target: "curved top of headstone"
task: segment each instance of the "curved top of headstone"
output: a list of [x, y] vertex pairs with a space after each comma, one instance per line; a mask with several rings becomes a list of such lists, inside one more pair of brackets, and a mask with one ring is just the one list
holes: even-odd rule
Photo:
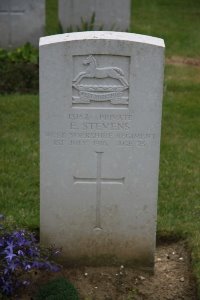
[[108, 31], [87, 31], [85, 32], [80, 32], [68, 33], [56, 35], [48, 36], [40, 38], [40, 46], [51, 44], [61, 43], [63, 42], [79, 40], [116, 40], [127, 41], [146, 44], [155, 45], [161, 47], [165, 47], [164, 41], [163, 39], [150, 36], [131, 33], [118, 32]]

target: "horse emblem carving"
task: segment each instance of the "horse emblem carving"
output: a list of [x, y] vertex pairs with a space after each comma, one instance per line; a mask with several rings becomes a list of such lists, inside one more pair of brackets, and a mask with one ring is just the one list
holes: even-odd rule
[[[73, 80], [73, 87], [79, 91], [79, 97], [73, 97], [73, 103], [90, 103], [91, 101], [96, 102], [106, 102], [110, 101], [111, 104], [123, 104], [128, 105], [128, 97], [124, 97], [123, 92], [129, 88], [128, 82], [122, 69], [117, 67], [99, 67], [96, 60], [94, 56], [90, 55], [83, 61], [83, 65], [88, 67], [83, 71], [79, 72], [77, 76]], [[117, 82], [118, 80], [119, 84], [114, 85], [114, 84], [101, 85], [103, 84], [81, 84], [82, 79], [113, 79]]]

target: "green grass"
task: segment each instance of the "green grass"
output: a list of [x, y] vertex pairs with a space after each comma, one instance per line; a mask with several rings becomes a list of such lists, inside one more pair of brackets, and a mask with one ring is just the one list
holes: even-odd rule
[[11, 218], [12, 218], [20, 225], [35, 228], [39, 226], [39, 163], [38, 128], [39, 124], [38, 115], [38, 97], [30, 95], [13, 95], [0, 97], [0, 152], [0, 211]]
[[199, 48], [200, 50], [200, 1], [196, 0], [134, 0], [132, 4], [132, 20], [131, 31], [137, 33], [145, 34], [160, 37], [164, 39], [166, 44], [166, 52], [167, 56], [178, 55], [190, 56], [195, 57], [200, 55]]
[[58, 9], [58, 0], [46, 0], [46, 35], [51, 35], [59, 32]]
[[[200, 148], [199, 137], [200, 133], [199, 122], [200, 114], [199, 110], [200, 104], [200, 80], [196, 82], [191, 82], [191, 73], [200, 75], [200, 69], [190, 67], [190, 72], [188, 73], [188, 67], [181, 67], [169, 66], [166, 68], [165, 93], [163, 111], [162, 141], [161, 146], [160, 177], [159, 214], [158, 230], [161, 232], [173, 232], [180, 235], [191, 234], [193, 228], [199, 229], [200, 223], [199, 212], [200, 207], [199, 200], [199, 192], [198, 187], [200, 180], [199, 166], [200, 156]], [[187, 81], [186, 76], [189, 76]]]
[[[176, 236], [185, 238], [191, 251], [193, 269], [198, 281], [198, 286], [200, 286], [200, 191], [199, 187], [200, 181], [200, 108], [200, 68], [184, 66], [167, 66], [165, 77], [165, 93], [163, 111], [162, 136], [161, 149], [160, 172], [158, 223], [158, 237]], [[200, 288], [199, 290], [199, 299], [200, 297]]]

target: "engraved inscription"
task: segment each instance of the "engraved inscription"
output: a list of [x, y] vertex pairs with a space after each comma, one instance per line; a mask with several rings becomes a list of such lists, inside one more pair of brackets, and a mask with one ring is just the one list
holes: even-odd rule
[[102, 177], [102, 173], [101, 169], [102, 165], [102, 158], [103, 152], [96, 152], [97, 156], [97, 170], [96, 177], [94, 178], [82, 178], [73, 176], [74, 182], [74, 184], [89, 184], [91, 183], [96, 184], [96, 223], [94, 229], [95, 230], [102, 230], [101, 221], [101, 185], [104, 184], [124, 184], [125, 180], [125, 177], [117, 178], [106, 178]]
[[137, 132], [134, 128], [134, 113], [98, 113], [94, 112], [92, 113], [68, 113], [68, 121], [65, 127], [59, 129], [46, 132], [46, 135], [52, 142], [55, 146], [97, 146], [103, 146], [107, 147], [111, 146], [115, 147], [138, 148], [142, 148], [150, 146], [156, 142], [156, 134], [150, 130], [146, 132]]
[[12, 8], [12, 4], [11, 0], [8, 0], [7, 3], [8, 8], [4, 9], [0, 9], [0, 15], [10, 15], [8, 16], [12, 15], [10, 16], [15, 15], [21, 15], [25, 13], [25, 9], [16, 9]]
[[3, 15], [19, 15], [24, 14], [25, 10], [0, 10], [0, 14]]
[[124, 71], [120, 68], [115, 66], [103, 67], [99, 67], [96, 58], [92, 55], [87, 56], [82, 62], [83, 65], [87, 66], [84, 70], [75, 75], [75, 77], [73, 80], [73, 89], [77, 91], [77, 93], [73, 92], [72, 102], [72, 106], [76, 106], [82, 104], [88, 104], [88, 106], [93, 106], [94, 104], [101, 107], [108, 103], [112, 106], [118, 105], [123, 106], [128, 106], [128, 95], [129, 85], [126, 77]]
[[12, 11], [11, 5], [9, 5], [9, 9], [1, 9], [0, 12], [1, 15], [20, 15], [25, 13], [25, 10], [23, 9], [13, 9]]

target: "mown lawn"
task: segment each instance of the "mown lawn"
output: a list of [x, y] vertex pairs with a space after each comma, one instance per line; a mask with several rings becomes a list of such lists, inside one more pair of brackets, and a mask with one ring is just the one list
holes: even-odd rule
[[200, 68], [184, 66], [179, 67], [175, 66], [166, 66], [165, 87], [163, 113], [163, 123], [162, 130], [161, 151], [158, 214], [158, 237], [168, 236], [185, 237], [192, 252], [192, 260], [193, 267], [200, 283], [200, 188], [200, 114]]
[[39, 227], [39, 140], [38, 142], [39, 136], [38, 100], [38, 96], [26, 95], [11, 95], [7, 96], [0, 96], [0, 152], [0, 195], [1, 199], [0, 204], [0, 212], [4, 214], [12, 220], [16, 221], [18, 225], [34, 228]]
[[[200, 288], [200, 172], [199, 168], [200, 156], [200, 66], [167, 64], [165, 72], [161, 150], [158, 210], [158, 238], [180, 237], [186, 239], [191, 252], [193, 269]], [[11, 220], [16, 221], [19, 226], [35, 229], [39, 227], [39, 113], [38, 96], [28, 95], [1, 95], [0, 100], [0, 212], [4, 214]], [[146, 34], [164, 38], [166, 43], [166, 56], [200, 58], [200, 0], [134, 0], [132, 8], [132, 32]], [[57, 0], [47, 0], [47, 34], [57, 33], [58, 27], [58, 21], [56, 16]]]
[[200, 55], [200, 29], [199, 31], [200, 23], [200, 1], [196, 0], [132, 0], [132, 20], [131, 31], [144, 34], [161, 37], [165, 40], [166, 46], [166, 52], [167, 56], [177, 55], [199, 57]]

